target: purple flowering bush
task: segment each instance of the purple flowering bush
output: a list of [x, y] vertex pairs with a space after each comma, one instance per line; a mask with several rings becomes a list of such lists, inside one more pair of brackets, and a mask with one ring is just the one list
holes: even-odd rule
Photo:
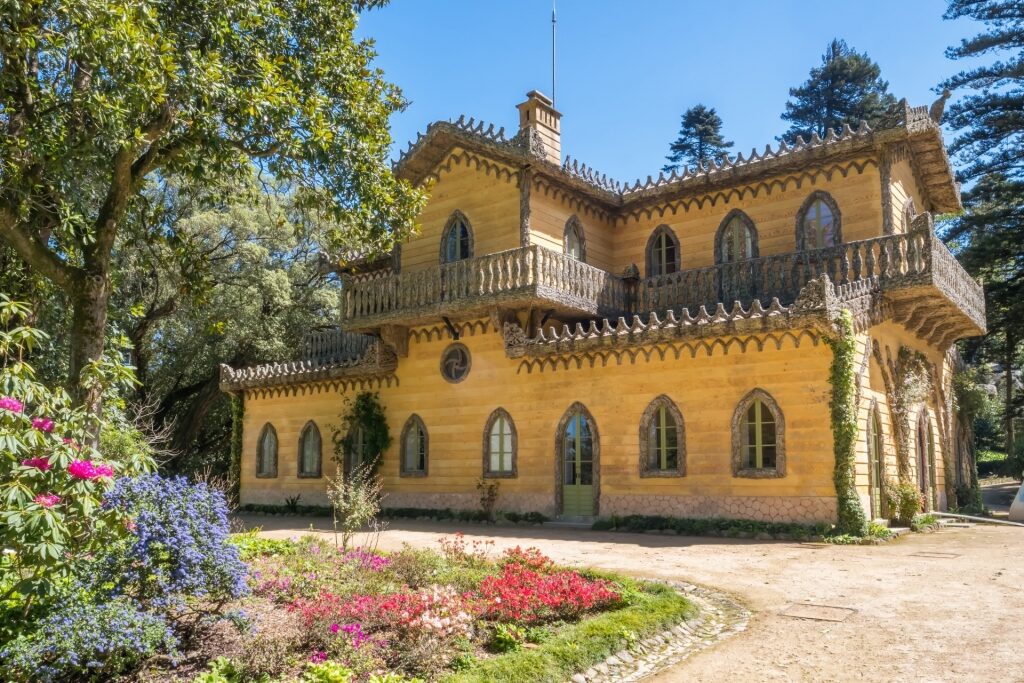
[[113, 587], [114, 594], [128, 595], [147, 607], [178, 619], [185, 608], [191, 613], [216, 613], [227, 601], [241, 597], [248, 592], [247, 569], [236, 546], [228, 542], [229, 526], [227, 505], [223, 494], [202, 483], [192, 484], [182, 477], [165, 478], [155, 473], [131, 479], [120, 479], [106, 496], [104, 507], [115, 510], [127, 520], [133, 532], [107, 555], [102, 578]]
[[178, 642], [167, 623], [159, 616], [139, 610], [134, 602], [126, 598], [117, 598], [98, 601], [83, 598], [81, 592], [76, 592], [51, 608], [32, 633], [18, 637], [0, 650], [0, 673], [4, 680], [40, 681], [44, 683], [69, 680], [84, 681], [106, 681], [117, 674], [133, 669], [146, 659], [158, 653], [173, 651]]

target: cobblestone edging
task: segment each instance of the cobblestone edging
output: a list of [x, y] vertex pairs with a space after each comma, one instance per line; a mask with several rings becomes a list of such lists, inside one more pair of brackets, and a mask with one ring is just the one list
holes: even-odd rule
[[683, 622], [668, 630], [640, 641], [630, 648], [614, 654], [601, 663], [571, 678], [571, 683], [617, 683], [639, 681], [678, 663], [718, 642], [745, 630], [751, 613], [728, 595], [688, 583], [665, 581], [698, 606], [700, 612], [696, 618]]

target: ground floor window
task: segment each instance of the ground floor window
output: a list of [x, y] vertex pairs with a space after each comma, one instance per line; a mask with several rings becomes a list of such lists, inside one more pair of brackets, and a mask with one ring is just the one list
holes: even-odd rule
[[659, 396], [649, 405], [642, 416], [640, 428], [641, 460], [641, 476], [682, 476], [685, 472], [685, 445], [683, 417], [673, 401], [666, 396]]
[[766, 392], [760, 389], [754, 389], [737, 406], [733, 420], [733, 467], [735, 476], [748, 477], [780, 477], [785, 475], [784, 444], [783, 436], [784, 428], [782, 412], [772, 397]]
[[509, 414], [503, 409], [499, 408], [492, 413], [485, 427], [484, 438], [484, 475], [491, 477], [512, 477], [516, 475], [516, 434], [514, 424]]
[[400, 475], [405, 476], [425, 476], [427, 472], [428, 446], [428, 434], [424, 424], [418, 415], [411, 415], [404, 428], [401, 439], [401, 466]]

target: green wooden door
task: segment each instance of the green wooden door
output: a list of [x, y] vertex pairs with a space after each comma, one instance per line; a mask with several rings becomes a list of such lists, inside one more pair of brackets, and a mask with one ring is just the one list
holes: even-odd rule
[[563, 437], [563, 514], [571, 516], [590, 516], [594, 514], [594, 493], [593, 489], [594, 463], [593, 456], [594, 452], [593, 429], [586, 416], [577, 411], [567, 423]]

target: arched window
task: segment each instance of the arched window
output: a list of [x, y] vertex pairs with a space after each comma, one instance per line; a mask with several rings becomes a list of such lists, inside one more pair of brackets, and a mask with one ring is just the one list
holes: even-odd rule
[[277, 477], [278, 441], [276, 431], [272, 424], [266, 423], [261, 431], [257, 444], [256, 477]]
[[426, 476], [428, 460], [428, 434], [424, 424], [419, 416], [414, 414], [407, 421], [403, 429], [401, 437], [401, 459], [400, 476]]
[[599, 439], [596, 425], [592, 416], [583, 404], [576, 402], [567, 410], [559, 424], [556, 439], [556, 447], [559, 465], [557, 470], [558, 476], [556, 495], [561, 513], [568, 516], [589, 516], [597, 514], [599, 480], [597, 474], [599, 455]]
[[729, 263], [758, 257], [759, 253], [758, 247], [757, 232], [753, 222], [745, 213], [738, 209], [733, 209], [722, 222], [716, 235], [716, 263]]
[[682, 415], [673, 401], [666, 396], [662, 395], [654, 399], [649, 405], [642, 416], [640, 426], [640, 448], [641, 452], [640, 473], [641, 477], [664, 476], [683, 476], [685, 472], [685, 429]]
[[484, 476], [490, 478], [515, 477], [517, 472], [516, 465], [517, 437], [515, 427], [510, 415], [503, 408], [498, 408], [490, 416], [485, 426], [483, 438], [484, 444]]
[[564, 253], [577, 260], [582, 262], [586, 262], [585, 245], [585, 238], [582, 226], [577, 217], [573, 215], [568, 220], [565, 225], [564, 232]]
[[646, 250], [647, 270], [647, 277], [654, 277], [671, 274], [680, 270], [680, 257], [678, 241], [673, 231], [666, 225], [661, 225], [654, 230], [648, 241]]
[[781, 477], [785, 474], [784, 422], [782, 413], [773, 398], [762, 389], [754, 389], [741, 400], [734, 413], [732, 426], [733, 448], [733, 476], [754, 478], [773, 477]]
[[841, 219], [838, 206], [829, 194], [821, 191], [815, 191], [805, 201], [797, 216], [797, 250], [805, 250], [819, 249], [837, 246], [842, 243], [841, 232]]
[[883, 516], [882, 500], [884, 469], [884, 460], [883, 439], [881, 422], [877, 408], [873, 408], [867, 422], [867, 437], [870, 493], [873, 520]]
[[350, 432], [349, 447], [345, 455], [345, 475], [350, 474], [363, 464], [366, 458], [366, 441], [364, 428], [360, 425], [355, 425]]
[[313, 421], [309, 421], [302, 430], [299, 442], [299, 456], [298, 477], [322, 477], [322, 441], [320, 432], [317, 426]]
[[473, 251], [473, 237], [469, 222], [465, 215], [460, 211], [455, 211], [449, 219], [442, 234], [440, 262], [449, 263], [471, 258]]

